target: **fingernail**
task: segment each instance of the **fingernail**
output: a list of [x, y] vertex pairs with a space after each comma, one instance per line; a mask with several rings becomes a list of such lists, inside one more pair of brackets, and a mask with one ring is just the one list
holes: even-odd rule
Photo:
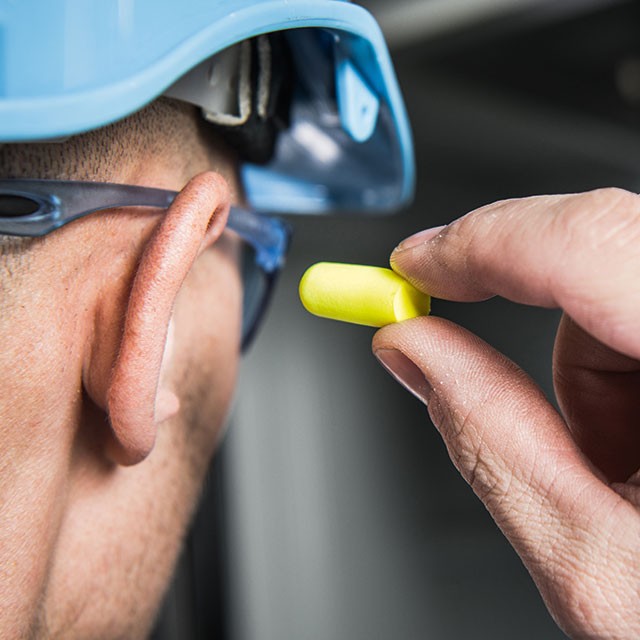
[[424, 244], [436, 236], [444, 229], [446, 225], [435, 227], [421, 231], [405, 239], [395, 248], [394, 253], [411, 249]]
[[432, 391], [431, 386], [420, 369], [406, 356], [400, 351], [393, 349], [379, 349], [374, 354], [385, 369], [389, 372], [391, 376], [411, 393], [424, 403], [427, 404]]

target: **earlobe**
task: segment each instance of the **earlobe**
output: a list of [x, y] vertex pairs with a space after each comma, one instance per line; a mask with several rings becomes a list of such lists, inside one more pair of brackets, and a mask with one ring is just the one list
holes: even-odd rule
[[[184, 281], [198, 255], [218, 238], [225, 228], [230, 204], [230, 194], [226, 181], [217, 173], [204, 173], [193, 178], [179, 194], [148, 241], [131, 286], [119, 346], [112, 357], [96, 357], [92, 366], [100, 367], [103, 371], [89, 373], [85, 385], [89, 394], [108, 414], [112, 432], [107, 453], [115, 463], [125, 465], [136, 464], [148, 456], [155, 443], [157, 424], [179, 412], [180, 403], [175, 391], [168, 386], [161, 374], [170, 364], [172, 356], [172, 337], [171, 322], [174, 303]], [[106, 327], [106, 332], [113, 331], [113, 327]]]

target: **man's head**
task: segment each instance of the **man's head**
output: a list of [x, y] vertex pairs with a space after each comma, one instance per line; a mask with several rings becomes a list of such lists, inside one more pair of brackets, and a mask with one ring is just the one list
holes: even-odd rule
[[45, 629], [62, 637], [134, 637], [148, 628], [166, 583], [203, 476], [229, 406], [240, 345], [241, 286], [238, 265], [238, 241], [223, 231], [229, 202], [239, 199], [234, 159], [224, 147], [203, 136], [195, 108], [163, 99], [127, 120], [67, 142], [47, 145], [1, 147], [2, 176], [76, 178], [185, 189], [166, 214], [153, 210], [116, 210], [88, 217], [40, 239], [5, 243], [2, 265], [1, 365], [6, 374], [0, 391], [2, 527], [0, 531], [0, 611], [4, 637], [42, 635]]
[[[140, 0], [130, 3], [95, 3], [85, 11], [66, 12], [63, 0], [53, 0], [46, 7], [29, 0], [1, 6], [0, 30], [6, 37], [0, 55], [0, 367], [4, 373], [0, 393], [0, 637], [139, 638], [150, 629], [230, 405], [242, 342], [249, 336], [259, 306], [282, 260], [287, 235], [277, 221], [234, 209], [238, 204], [260, 210], [314, 212], [342, 209], [389, 210], [408, 200], [413, 185], [411, 143], [403, 107], [384, 43], [372, 17], [359, 7], [328, 0], [245, 0], [230, 5], [224, 0], [190, 0], [184, 3]], [[98, 190], [96, 183], [116, 183], [115, 192], [144, 200], [135, 206], [101, 206], [78, 211], [57, 196], [55, 183], [46, 181], [85, 181], [63, 187], [81, 202]], [[52, 187], [43, 210], [23, 212], [10, 208], [24, 199], [25, 179], [39, 181], [37, 189]], [[43, 237], [16, 238], [1, 234], [39, 228], [41, 213], [49, 224]]]

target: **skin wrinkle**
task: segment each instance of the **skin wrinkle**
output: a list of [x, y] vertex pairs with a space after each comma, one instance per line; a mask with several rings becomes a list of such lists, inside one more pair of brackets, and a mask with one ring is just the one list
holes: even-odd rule
[[574, 617], [581, 627], [589, 629], [592, 637], [605, 638], [613, 637], [604, 627], [601, 619], [604, 613], [618, 620], [619, 624], [624, 624], [624, 612], [626, 605], [616, 598], [617, 602], [611, 601], [610, 590], [606, 589], [607, 577], [602, 575], [601, 568], [594, 563], [587, 568], [575, 562], [569, 568], [566, 589], [569, 595], [569, 604], [573, 611]]
[[[605, 561], [590, 556], [590, 551], [593, 547], [590, 541], [594, 535], [592, 527], [585, 525], [579, 528], [562, 526], [558, 528], [557, 523], [541, 524], [556, 544], [549, 543], [544, 547], [534, 547], [527, 553], [526, 549], [531, 546], [528, 542], [526, 534], [520, 538], [511, 538], [520, 542], [523, 551], [522, 555], [530, 565], [538, 566], [537, 575], [547, 573], [552, 567], [556, 583], [565, 595], [560, 603], [563, 609], [574, 612], [573, 616], [584, 617], [585, 605], [590, 609], [594, 609], [595, 591], [602, 588], [600, 577], [600, 568]], [[590, 573], [577, 558], [590, 557]], [[609, 607], [610, 603], [604, 596], [598, 608]], [[588, 575], [591, 579], [586, 583], [590, 586], [585, 587], [585, 580]], [[578, 546], [584, 550], [576, 554]], [[590, 627], [595, 628], [598, 626], [589, 623]], [[511, 530], [507, 532], [511, 536]]]

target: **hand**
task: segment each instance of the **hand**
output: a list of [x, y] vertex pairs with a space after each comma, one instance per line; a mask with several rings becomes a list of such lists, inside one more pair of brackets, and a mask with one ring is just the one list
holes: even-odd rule
[[517, 366], [474, 335], [442, 318], [425, 317], [386, 327], [377, 333], [372, 346], [376, 355], [396, 379], [427, 404], [432, 419], [444, 439], [452, 460], [483, 502], [524, 561], [555, 620], [571, 637], [640, 639], [640, 197], [622, 190], [608, 189], [577, 195], [537, 197], [496, 203], [473, 212], [446, 227], [422, 232], [400, 244], [390, 258], [393, 268], [420, 289], [438, 298], [459, 301], [476, 301], [497, 295], [526, 304], [564, 309], [556, 341], [553, 361], [555, 390], [562, 415], [558, 414], [531, 379]]

